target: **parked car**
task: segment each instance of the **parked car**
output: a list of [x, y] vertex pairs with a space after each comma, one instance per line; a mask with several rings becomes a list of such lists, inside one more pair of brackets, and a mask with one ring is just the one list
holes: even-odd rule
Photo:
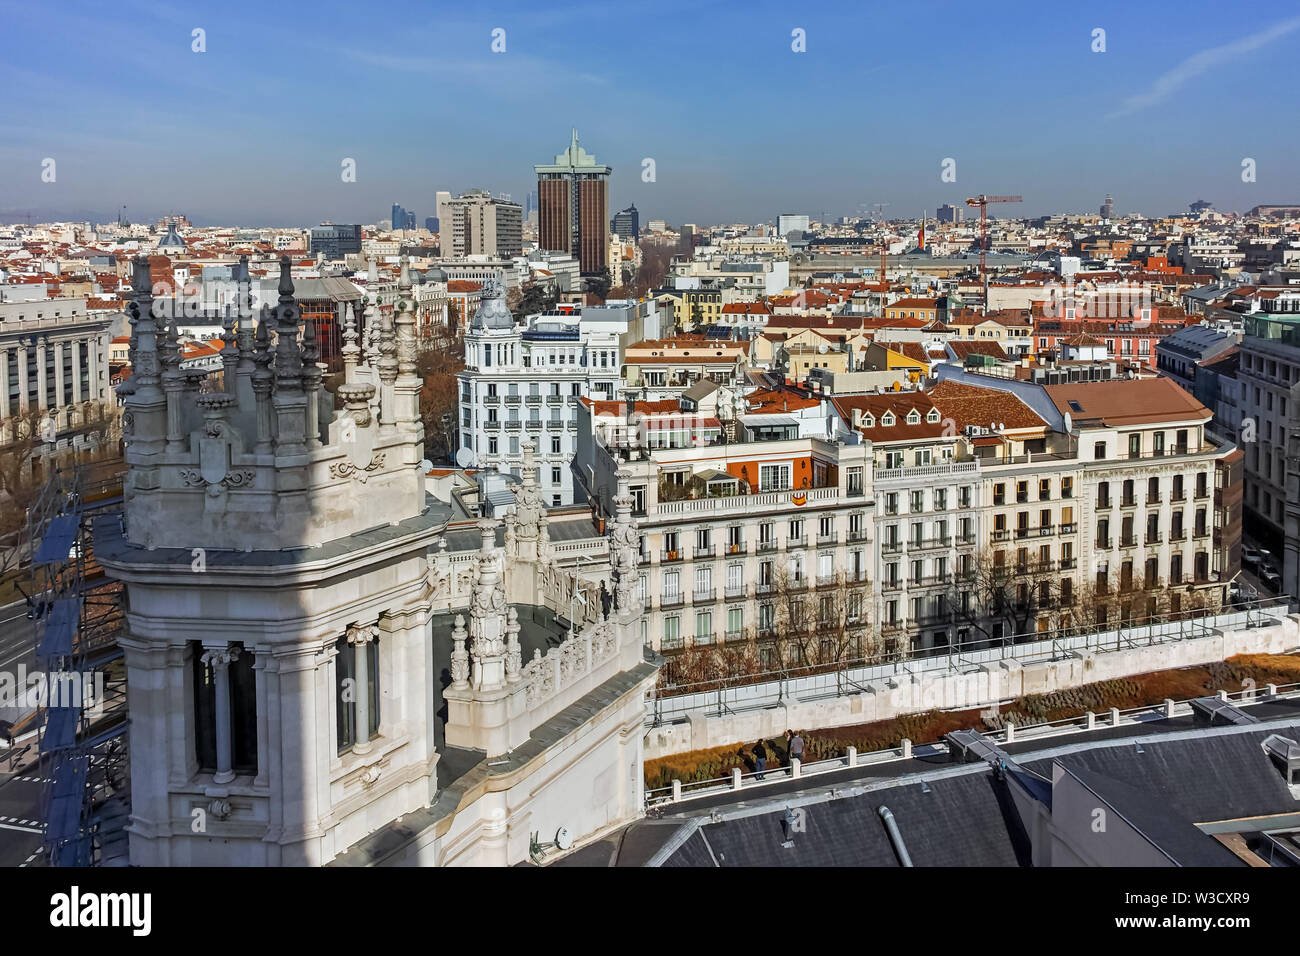
[[1261, 549], [1252, 547], [1244, 547], [1242, 551], [1242, 561], [1243, 565], [1254, 568], [1258, 568], [1265, 558], [1267, 552]]
[[1248, 583], [1240, 581], [1233, 581], [1229, 586], [1229, 599], [1235, 605], [1245, 605], [1258, 601], [1260, 597], [1258, 590]]
[[1258, 577], [1261, 583], [1275, 593], [1281, 592], [1282, 584], [1281, 576], [1277, 569], [1270, 566], [1265, 566], [1260, 571]]

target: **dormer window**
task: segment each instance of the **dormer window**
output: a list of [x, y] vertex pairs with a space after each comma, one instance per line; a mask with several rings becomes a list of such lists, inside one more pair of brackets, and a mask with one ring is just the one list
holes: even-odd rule
[[916, 425], [920, 423], [921, 417], [919, 413], [916, 409], [912, 409], [907, 416], [906, 419], [907, 424], [912, 425]]
[[941, 418], [940, 414], [937, 408], [932, 408], [927, 416], [927, 422], [932, 424], [940, 422]]
[[862, 422], [863, 426], [869, 428], [875, 427], [876, 423], [874, 415], [868, 412], [863, 415]]
[[893, 426], [895, 423], [896, 419], [892, 411], [888, 411], [881, 417], [881, 424], [886, 427]]

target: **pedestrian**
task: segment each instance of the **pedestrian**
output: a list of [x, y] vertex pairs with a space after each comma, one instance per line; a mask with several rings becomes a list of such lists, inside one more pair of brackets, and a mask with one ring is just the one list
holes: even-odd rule
[[791, 760], [798, 760], [802, 762], [803, 757], [804, 743], [803, 739], [798, 732], [794, 732], [790, 739], [789, 751]]
[[752, 750], [755, 761], [757, 775], [757, 779], [761, 780], [765, 779], [765, 769], [767, 757], [767, 749], [763, 740], [760, 738]]

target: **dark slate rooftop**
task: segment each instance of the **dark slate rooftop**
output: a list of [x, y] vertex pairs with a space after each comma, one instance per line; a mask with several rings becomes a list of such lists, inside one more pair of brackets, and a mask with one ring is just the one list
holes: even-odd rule
[[[1197, 824], [1218, 824], [1211, 830], [1254, 831], [1300, 817], [1300, 795], [1294, 795], [1262, 750], [1262, 741], [1272, 733], [1300, 738], [1300, 699], [1270, 699], [1240, 704], [1262, 722], [1255, 725], [1208, 727], [1187, 715], [1169, 719], [1153, 710], [1151, 720], [1019, 740], [998, 748], [1018, 762], [996, 770], [984, 761], [952, 763], [948, 754], [931, 746], [914, 748], [913, 757], [819, 773], [654, 808], [648, 817], [556, 861], [554, 865], [599, 866], [900, 866], [900, 861], [877, 811], [889, 807], [914, 866], [1031, 866], [1031, 843], [1016, 805], [1026, 794], [1050, 809], [1054, 763], [1092, 790], [1180, 866], [1238, 866], [1243, 862]], [[785, 833], [787, 808], [799, 813], [800, 831]]]

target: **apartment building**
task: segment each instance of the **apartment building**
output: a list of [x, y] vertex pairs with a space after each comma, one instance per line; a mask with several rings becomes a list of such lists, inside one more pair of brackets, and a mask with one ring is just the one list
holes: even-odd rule
[[447, 201], [444, 213], [439, 217], [441, 254], [445, 258], [462, 258], [472, 256], [485, 256], [509, 259], [522, 254], [522, 208], [518, 203], [491, 196], [484, 190], [472, 190], [459, 197]]
[[846, 660], [870, 649], [869, 541], [871, 490], [865, 443], [836, 436], [841, 429], [833, 419], [807, 417], [802, 429], [786, 424], [792, 409], [761, 398], [747, 405], [742, 429], [723, 441], [725, 423], [707, 414], [680, 411], [672, 444], [654, 438], [665, 430], [664, 409], [637, 402], [627, 409], [610, 409], [584, 402], [580, 407], [575, 472], [599, 517], [609, 518], [619, 491], [631, 496], [640, 534], [641, 567], [639, 585], [645, 606], [642, 637], [651, 646], [668, 652], [687, 646], [755, 640], [763, 667], [792, 663], [777, 645], [777, 635], [800, 625], [791, 615], [834, 616], [845, 626], [833, 653]]
[[791, 614], [792, 593], [812, 620], [852, 602], [853, 653], [905, 655], [997, 643], [1016, 634], [1172, 612], [1222, 598], [1239, 560], [1239, 451], [1206, 435], [1211, 413], [1170, 381], [1156, 379], [1051, 385], [992, 379], [950, 367], [945, 379], [932, 389], [827, 398], [786, 389], [816, 407], [799, 432], [751, 428], [765, 410], [754, 398], [779, 389], [756, 390], [745, 397], [744, 427], [730, 432], [719, 408], [716, 430], [696, 421], [675, 447], [654, 446], [636, 430], [639, 409], [609, 410], [624, 424], [612, 432], [595, 427], [596, 408], [580, 410], [575, 472], [597, 515], [609, 517], [620, 481], [634, 499], [641, 535], [647, 642], [667, 652], [694, 643], [756, 637], [759, 652], [787, 664], [773, 643]]
[[1234, 402], [1241, 443], [1245, 456], [1244, 518], [1246, 530], [1263, 545], [1281, 555], [1282, 591], [1300, 595], [1300, 489], [1300, 402], [1296, 387], [1300, 382], [1300, 313], [1284, 309], [1274, 312], [1260, 310], [1243, 314], [1243, 335], [1238, 348], [1239, 364]]
[[112, 336], [113, 315], [88, 312], [85, 298], [63, 298], [38, 301], [0, 302], [0, 420], [0, 444], [14, 440], [13, 419], [36, 414], [49, 423], [45, 433], [57, 435], [101, 418], [103, 408], [115, 409], [117, 404], [109, 399], [109, 343]]
[[543, 502], [555, 507], [574, 503], [571, 466], [575, 445], [577, 399], [588, 397], [612, 401], [622, 392], [622, 352], [627, 340], [638, 338], [656, 317], [644, 303], [588, 307], [570, 312], [539, 314], [517, 323], [504, 304], [504, 293], [499, 285], [489, 279], [484, 285], [482, 300], [466, 332], [466, 368], [457, 376], [460, 395], [459, 462], [520, 476], [523, 441], [535, 442]]

